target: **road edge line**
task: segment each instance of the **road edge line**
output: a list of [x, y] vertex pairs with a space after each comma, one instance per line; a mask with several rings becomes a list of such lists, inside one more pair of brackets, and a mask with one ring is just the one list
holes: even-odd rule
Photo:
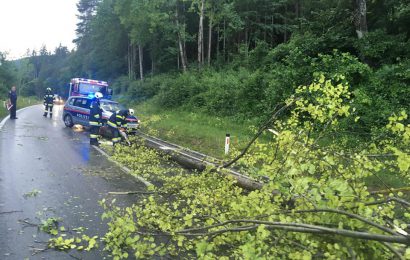
[[[6, 116], [0, 123], [0, 128], [1, 130], [4, 126], [6, 122], [10, 117], [10, 115]], [[35, 104], [37, 105], [33, 105], [22, 108], [16, 111], [16, 114], [25, 110], [32, 107], [39, 105], [40, 104]]]
[[126, 173], [129, 174], [137, 179], [141, 182], [146, 186], [151, 186], [154, 185], [143, 178], [137, 175], [131, 174], [131, 170], [128, 168], [122, 165], [118, 162], [114, 160], [105, 152], [100, 148], [94, 145], [90, 145], [110, 161], [117, 165], [118, 167]]

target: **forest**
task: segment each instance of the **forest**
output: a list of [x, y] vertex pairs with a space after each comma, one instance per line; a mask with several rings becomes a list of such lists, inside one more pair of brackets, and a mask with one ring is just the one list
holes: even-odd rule
[[45, 45], [39, 50], [27, 50], [27, 58], [16, 61], [7, 61], [5, 53], [1, 55], [0, 92], [2, 96], [13, 81], [24, 96], [42, 96], [45, 88], [50, 87], [58, 94], [66, 96], [69, 78], [83, 77], [109, 81], [113, 87], [117, 96], [126, 98], [131, 101], [143, 101], [154, 97], [160, 107], [193, 109], [214, 115], [256, 119], [265, 117], [275, 105], [291, 95], [297, 86], [310, 83], [316, 74], [332, 75], [337, 73], [345, 75], [351, 86], [363, 126], [370, 128], [374, 124], [384, 124], [391, 113], [400, 109], [408, 109], [409, 91], [409, 31], [410, 13], [408, 0], [384, 1], [278, 0], [200, 0], [146, 1], [82, 0], [78, 2], [79, 22], [77, 26], [76, 50], [68, 50], [64, 45], [49, 51]]
[[[256, 133], [271, 129], [276, 136], [262, 134], [247, 153], [235, 152], [229, 160], [240, 156], [236, 166], [265, 184], [260, 190], [244, 191], [212, 168], [201, 174], [194, 175], [183, 172], [172, 176], [161, 168], [159, 155], [140, 147], [120, 147], [115, 150], [113, 158], [122, 163], [132, 165], [134, 171], [151, 172], [146, 176], [162, 183], [161, 187], [150, 189], [144, 201], [124, 210], [103, 200], [106, 211], [103, 217], [110, 220], [109, 231], [104, 238], [105, 247], [117, 259], [126, 259], [131, 252], [136, 258], [159, 256], [180, 256], [205, 259], [309, 259], [314, 258], [343, 259], [410, 259], [409, 212], [410, 127], [408, 115], [410, 106], [410, 0], [107, 0], [79, 0], [76, 48], [70, 51], [65, 45], [49, 51], [45, 45], [39, 50], [28, 50], [26, 57], [19, 60], [8, 60], [6, 52], [0, 55], [0, 96], [3, 100], [10, 85], [16, 83], [21, 95], [41, 97], [48, 86], [61, 96], [67, 96], [69, 78], [82, 77], [108, 81], [113, 88], [115, 98], [132, 106], [148, 104], [163, 112], [182, 111], [206, 117], [228, 119], [240, 125], [245, 124], [255, 127]], [[394, 178], [400, 185], [394, 188], [387, 182]]]

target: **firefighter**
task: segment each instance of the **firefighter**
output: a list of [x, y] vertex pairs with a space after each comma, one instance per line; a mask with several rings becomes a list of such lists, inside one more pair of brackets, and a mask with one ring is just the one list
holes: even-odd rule
[[112, 135], [112, 138], [113, 146], [121, 141], [121, 135], [120, 131], [124, 131], [120, 129], [122, 128], [126, 128], [127, 127], [127, 123], [126, 118], [134, 111], [131, 109], [124, 109], [113, 113], [110, 117], [108, 121], [108, 125], [111, 131]]
[[89, 119], [90, 131], [90, 145], [94, 145], [99, 146], [98, 139], [100, 136], [99, 132], [102, 125], [102, 109], [100, 105], [100, 100], [103, 96], [100, 92], [96, 92], [93, 100], [90, 106], [90, 115]]
[[52, 114], [53, 106], [54, 97], [52, 93], [51, 95], [51, 88], [47, 88], [46, 90], [46, 94], [44, 96], [44, 102], [45, 110], [43, 116], [47, 118], [48, 110], [50, 114], [50, 118], [52, 118]]

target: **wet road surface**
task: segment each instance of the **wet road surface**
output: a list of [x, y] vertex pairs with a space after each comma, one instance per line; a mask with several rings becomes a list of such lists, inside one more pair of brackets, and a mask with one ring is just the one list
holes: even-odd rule
[[[109, 191], [131, 191], [144, 190], [145, 186], [133, 177], [124, 173], [89, 145], [88, 132], [76, 131], [65, 127], [61, 118], [62, 106], [54, 106], [54, 119], [42, 117], [43, 107], [39, 105], [19, 112], [17, 120], [8, 120], [0, 131], [0, 259], [110, 259], [107, 252], [103, 251], [101, 247], [90, 252], [81, 252], [73, 250], [68, 253], [49, 250], [33, 255], [33, 248], [44, 248], [50, 236], [36, 227], [27, 225], [21, 222], [38, 223], [51, 217], [61, 218], [60, 226], [64, 226], [68, 230], [81, 227], [87, 228], [83, 233], [90, 236], [97, 235], [101, 237], [107, 229], [107, 224], [101, 221], [102, 209], [97, 202], [108, 196]], [[117, 196], [117, 200], [120, 205], [127, 205], [138, 198], [131, 196]], [[71, 237], [71, 233], [67, 233], [67, 237]]]

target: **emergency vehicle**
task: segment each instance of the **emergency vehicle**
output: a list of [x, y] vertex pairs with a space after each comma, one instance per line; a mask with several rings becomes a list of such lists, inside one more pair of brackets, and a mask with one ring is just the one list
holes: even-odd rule
[[[76, 96], [71, 96], [67, 101], [63, 109], [63, 113], [62, 118], [66, 126], [71, 128], [75, 125], [81, 125], [88, 128], [89, 124], [90, 106], [92, 102], [92, 98], [88, 97]], [[103, 99], [99, 101], [103, 111], [102, 116], [103, 123], [105, 124], [113, 112], [126, 108], [117, 102], [111, 100]], [[134, 133], [139, 127], [140, 120], [135, 116], [130, 116], [126, 117], [127, 125], [127, 129], [126, 129], [128, 133]]]
[[112, 98], [113, 91], [112, 90], [109, 86], [107, 82], [103, 81], [81, 78], [73, 78], [70, 82], [69, 93], [69, 97], [74, 96], [83, 96], [92, 98], [96, 92], [99, 92], [103, 94], [104, 99], [111, 100]]

